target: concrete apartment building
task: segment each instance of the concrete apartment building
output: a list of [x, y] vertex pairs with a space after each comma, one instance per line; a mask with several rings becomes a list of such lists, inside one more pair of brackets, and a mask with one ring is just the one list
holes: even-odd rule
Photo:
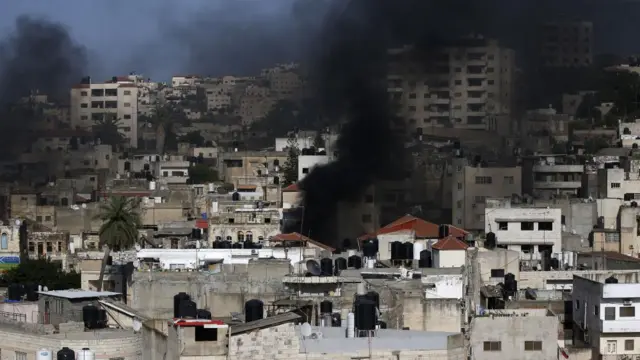
[[128, 141], [130, 147], [137, 148], [138, 135], [138, 87], [132, 80], [114, 77], [111, 82], [99, 83], [93, 83], [88, 78], [84, 83], [73, 86], [71, 90], [70, 110], [72, 127], [88, 129], [102, 121], [113, 119], [118, 120], [118, 128]]
[[575, 275], [573, 279], [573, 321], [574, 343], [583, 343], [591, 347], [593, 358], [625, 358], [635, 358], [640, 355], [640, 315], [638, 311], [640, 304], [640, 284], [631, 277], [621, 276], [616, 276], [617, 283], [610, 283], [585, 275], [581, 276]]
[[541, 253], [545, 250], [553, 252], [560, 252], [562, 239], [561, 210], [552, 208], [522, 208], [511, 207], [507, 208], [485, 208], [485, 233], [495, 233], [497, 241], [497, 246], [511, 250], [520, 252], [523, 261], [529, 260], [533, 262], [532, 266], [542, 259]]
[[618, 127], [618, 136], [621, 142], [622, 147], [627, 148], [637, 148], [640, 144], [640, 120], [636, 120], [636, 122], [619, 122]]
[[523, 174], [522, 181], [522, 193], [536, 198], [543, 199], [564, 198], [568, 197], [570, 198], [578, 196], [582, 187], [582, 178], [585, 168], [575, 156], [565, 155], [534, 155], [536, 156], [524, 157], [522, 161]]
[[580, 22], [554, 22], [545, 24], [541, 30], [541, 54], [543, 61], [543, 65], [549, 67], [583, 67], [590, 66], [593, 62], [593, 50], [594, 44], [593, 23], [584, 21]]
[[480, 164], [471, 164], [466, 158], [454, 158], [452, 162], [452, 219], [453, 225], [469, 230], [483, 230], [485, 226], [485, 199], [490, 198], [510, 198], [515, 194], [520, 196], [522, 189], [522, 172], [521, 167], [493, 167]]
[[494, 40], [474, 37], [463, 39], [439, 53], [434, 58], [434, 65], [430, 70], [421, 65], [408, 63], [405, 56], [411, 53], [411, 47], [390, 50], [390, 55], [396, 59], [390, 70], [388, 80], [388, 90], [392, 99], [400, 106], [399, 114], [407, 120], [407, 130], [413, 133], [422, 131], [428, 127], [446, 127], [485, 130], [488, 117], [511, 114], [514, 95], [515, 51], [502, 47]]
[[513, 310], [488, 310], [481, 316], [476, 317], [472, 320], [470, 345], [471, 349], [471, 359], [482, 360], [496, 359], [511, 360], [554, 360], [559, 359], [558, 352], [558, 332], [560, 324], [557, 316], [546, 309], [521, 309]]

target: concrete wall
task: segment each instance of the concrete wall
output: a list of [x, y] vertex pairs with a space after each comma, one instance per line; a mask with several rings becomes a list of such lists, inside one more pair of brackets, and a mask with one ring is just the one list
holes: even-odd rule
[[432, 252], [433, 260], [433, 267], [438, 268], [459, 267], [465, 265], [466, 259], [466, 250], [437, 250], [437, 249]]
[[145, 360], [166, 360], [165, 356], [167, 355], [168, 347], [168, 341], [167, 337], [168, 329], [168, 322], [165, 320], [151, 320], [143, 323], [142, 335], [146, 350], [143, 358]]
[[[472, 320], [472, 329], [470, 343], [472, 351], [472, 358], [479, 360], [499, 359], [504, 360], [558, 360], [558, 342], [557, 344], [559, 322], [556, 316], [522, 316], [518, 315], [509, 316], [495, 316], [477, 317]], [[525, 341], [542, 341], [542, 351], [525, 351]], [[484, 341], [499, 341], [501, 345], [501, 351], [484, 351]]]
[[256, 298], [268, 302], [273, 301], [276, 297], [285, 295], [281, 277], [289, 273], [289, 262], [273, 260], [250, 261], [249, 265], [235, 265], [232, 272], [224, 271], [220, 273], [213, 274], [201, 272], [134, 272], [131, 288], [131, 306], [153, 318], [168, 318], [173, 316], [173, 296], [180, 292], [185, 292], [191, 295], [198, 307], [210, 310], [213, 316], [228, 317], [231, 312], [243, 313], [244, 303], [249, 300]]
[[529, 287], [536, 289], [552, 289], [554, 285], [549, 283], [548, 280], [565, 280], [569, 282], [569, 286], [565, 289], [572, 289], [573, 275], [588, 276], [597, 281], [602, 281], [611, 276], [618, 278], [621, 283], [636, 282], [640, 281], [640, 270], [588, 270], [584, 271], [533, 271], [521, 272], [518, 284], [519, 289]]
[[408, 327], [412, 330], [459, 332], [462, 326], [462, 317], [461, 302], [456, 299], [424, 299], [424, 297], [420, 292], [420, 296], [411, 296], [411, 294], [405, 294], [401, 300], [403, 321], [400, 327]]
[[143, 347], [142, 337], [131, 332], [120, 331], [116, 333], [107, 331], [71, 333], [50, 335], [34, 334], [21, 331], [14, 327], [3, 323], [0, 327], [0, 348], [3, 359], [17, 359], [14, 352], [21, 352], [26, 353], [26, 360], [36, 360], [36, 352], [41, 349], [47, 349], [54, 352], [54, 356], [63, 347], [68, 347], [77, 352], [83, 348], [88, 348], [94, 351], [97, 359], [120, 358], [127, 360], [137, 360], [142, 359]]
[[[301, 346], [299, 336], [293, 324], [284, 324], [279, 326], [259, 330], [231, 337], [229, 345], [229, 356], [225, 359], [232, 360], [242, 360], [246, 359], [259, 360], [275, 359], [310, 360], [318, 359], [345, 360], [357, 358], [369, 358], [369, 351], [366, 345], [359, 352], [346, 352], [342, 353], [328, 346], [325, 353], [304, 353], [307, 351]], [[450, 349], [434, 350], [418, 350], [406, 351], [402, 350], [402, 342], [398, 341], [397, 346], [398, 350], [376, 350], [371, 353], [371, 358], [389, 360], [415, 360], [419, 359], [442, 360], [448, 359], [454, 360], [467, 358], [463, 347], [452, 345]]]
[[[491, 269], [505, 269], [505, 274], [510, 273], [515, 275], [518, 280], [520, 277], [520, 273], [519, 264], [520, 252], [501, 249], [489, 250], [483, 249], [479, 249], [477, 253], [477, 259], [481, 276], [481, 280], [484, 282], [491, 282]], [[503, 282], [503, 279], [497, 282]]]

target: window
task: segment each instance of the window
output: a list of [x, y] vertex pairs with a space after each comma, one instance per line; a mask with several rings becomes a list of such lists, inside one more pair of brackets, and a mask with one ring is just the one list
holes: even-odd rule
[[505, 275], [505, 270], [503, 269], [491, 269], [491, 277], [494, 278], [503, 278]]
[[615, 320], [615, 307], [605, 307], [604, 321], [605, 320]]
[[87, 96], [88, 96], [88, 92], [86, 91], [81, 91], [80, 95], [84, 97]]
[[619, 308], [619, 316], [622, 317], [635, 317], [635, 307], [631, 306], [625, 306]]
[[122, 117], [125, 119], [131, 119], [131, 115], [127, 114], [126, 114]]
[[15, 360], [27, 360], [27, 353], [16, 351], [15, 354]]
[[620, 188], [620, 183], [611, 183], [610, 186], [612, 189], [615, 188]]
[[475, 183], [478, 184], [492, 184], [492, 177], [488, 176], [478, 176], [476, 177], [475, 178]]
[[457, 187], [458, 190], [462, 190], [462, 183], [458, 182]]
[[88, 120], [88, 116], [86, 115], [82, 115], [81, 118], [81, 120], [85, 121]]
[[504, 179], [504, 183], [507, 184], [514, 184], [514, 177], [512, 176], [505, 176]]
[[228, 221], [229, 224], [233, 224], [235, 222], [234, 219], [235, 218], [229, 218]]
[[615, 243], [620, 242], [620, 234], [617, 232], [605, 232], [604, 236], [605, 238], [605, 242], [608, 243]]
[[534, 223], [532, 222], [521, 222], [521, 230], [524, 231], [533, 231], [534, 229]]
[[124, 103], [124, 105], [123, 103], [124, 107], [131, 107], [131, 103]]
[[575, 309], [580, 309], [580, 302], [581, 301], [577, 300], [575, 302]]
[[628, 340], [625, 340], [624, 347], [625, 345], [625, 351], [630, 351], [634, 350], [634, 340], [632, 339]]
[[302, 171], [303, 174], [308, 174], [309, 172], [309, 168], [303, 168]]
[[83, 103], [79, 106], [81, 106], [81, 108], [88, 108], [88, 104], [87, 103]]
[[242, 231], [238, 231], [237, 234], [237, 241], [242, 242], [245, 240], [245, 237], [243, 232]]
[[36, 216], [36, 221], [38, 222], [42, 222], [43, 219], [42, 216]]
[[539, 222], [538, 225], [538, 230], [543, 231], [552, 231], [553, 229], [553, 223], [548, 221], [543, 221], [545, 222]]
[[542, 342], [540, 341], [525, 341], [524, 348], [525, 351], [541, 351], [542, 349]]
[[498, 222], [498, 230], [508, 230], [508, 222]]
[[485, 341], [483, 345], [484, 349], [484, 351], [501, 351], [501, 342], [499, 341]]
[[46, 216], [45, 217], [45, 221], [51, 221], [52, 219], [53, 218], [49, 215], [48, 215]]
[[594, 315], [598, 316], [599, 314], [599, 307], [600, 306], [596, 305], [594, 307]]
[[363, 214], [362, 217], [362, 222], [365, 223], [371, 223], [372, 219], [372, 215], [370, 214]]
[[131, 91], [130, 90], [126, 90], [122, 93], [125, 95], [131, 95]]

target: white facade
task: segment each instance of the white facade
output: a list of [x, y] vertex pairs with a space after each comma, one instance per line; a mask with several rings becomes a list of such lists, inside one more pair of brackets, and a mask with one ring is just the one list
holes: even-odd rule
[[640, 202], [640, 195], [636, 198], [636, 194], [640, 194], [640, 178], [637, 173], [626, 172], [625, 169], [619, 168], [611, 168], [607, 169], [598, 169], [598, 181], [599, 187], [598, 196], [601, 198], [608, 198], [621, 199], [629, 205], [631, 201]]
[[521, 253], [523, 259], [541, 260], [540, 245], [548, 245], [553, 246], [552, 251], [558, 252], [561, 248], [561, 235], [562, 231], [561, 218], [561, 209], [553, 208], [510, 208], [485, 208], [485, 233], [493, 232], [496, 236], [498, 245]]
[[[598, 349], [601, 355], [623, 355], [640, 356], [640, 283], [605, 283], [574, 275], [573, 290], [573, 322], [581, 332], [588, 332], [588, 337], [583, 339], [593, 347]], [[623, 281], [623, 277], [618, 280]]]
[[326, 155], [300, 155], [298, 158], [298, 181], [301, 181], [306, 175], [310, 173], [315, 166], [323, 165], [329, 163], [329, 157]]
[[165, 182], [169, 184], [186, 184], [189, 177], [189, 169], [190, 165], [189, 161], [183, 160], [167, 160], [159, 162], [159, 177]]
[[433, 249], [432, 256], [433, 263], [433, 267], [436, 268], [459, 267], [465, 265], [466, 257], [466, 250], [441, 250]]
[[129, 141], [131, 147], [137, 147], [138, 115], [138, 86], [131, 81], [127, 80], [108, 83], [101, 83], [81, 84], [74, 86], [71, 90], [71, 96], [70, 115], [72, 128], [84, 128], [89, 129], [100, 121], [110, 117], [118, 121], [118, 127], [120, 131]]
[[463, 294], [464, 282], [461, 274], [448, 274], [446, 275], [424, 275], [421, 279], [422, 283], [426, 285], [425, 296], [426, 299], [463, 299]]

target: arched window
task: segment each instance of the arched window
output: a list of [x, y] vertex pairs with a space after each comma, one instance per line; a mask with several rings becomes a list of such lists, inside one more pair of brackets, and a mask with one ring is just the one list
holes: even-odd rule
[[222, 241], [222, 237], [220, 236], [216, 236], [215, 239], [215, 241]]
[[247, 231], [245, 239], [250, 242], [253, 241], [253, 235], [251, 231]]
[[258, 241], [264, 241], [264, 237], [263, 236], [259, 236], [258, 239]]
[[242, 231], [238, 231], [237, 236], [237, 241], [244, 241], [245, 239], [244, 233]]
[[226, 241], [232, 241], [232, 237], [230, 236], [226, 236]]
[[0, 245], [1, 249], [8, 249], [8, 237], [6, 233], [2, 233], [0, 240]]

